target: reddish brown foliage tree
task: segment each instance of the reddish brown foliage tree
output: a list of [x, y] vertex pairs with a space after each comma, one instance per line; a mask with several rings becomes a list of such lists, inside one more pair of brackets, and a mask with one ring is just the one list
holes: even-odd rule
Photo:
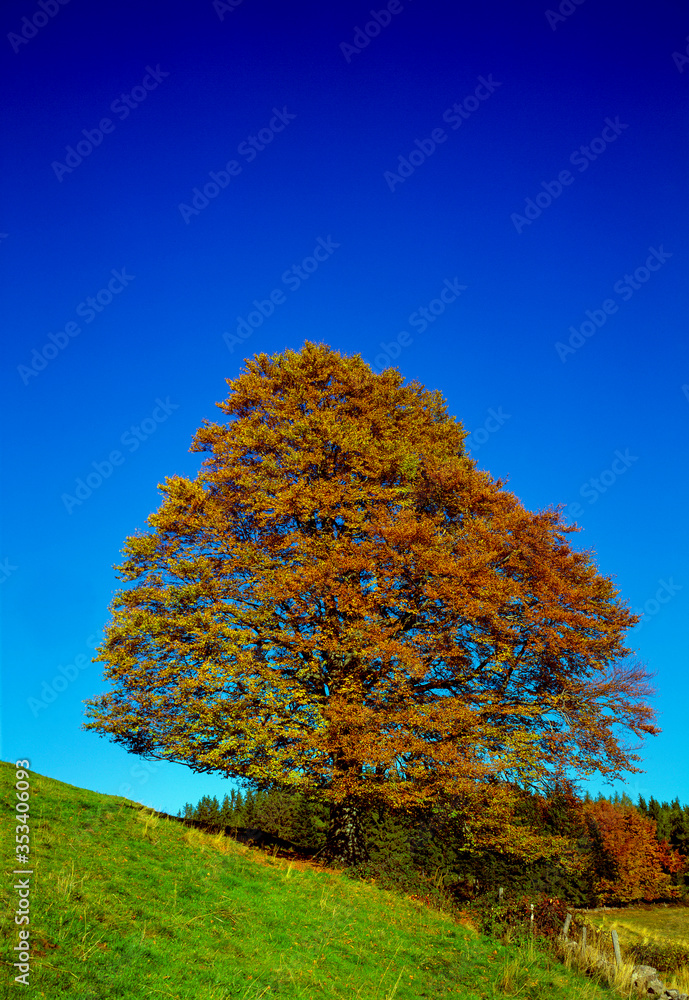
[[657, 899], [677, 897], [678, 889], [672, 882], [672, 875], [684, 868], [684, 859], [665, 842], [656, 841], [656, 822], [643, 816], [633, 805], [617, 805], [607, 801], [585, 803], [584, 809], [594, 841], [597, 845], [597, 863], [600, 869], [607, 870], [607, 874], [597, 879], [597, 889], [602, 904], [631, 902], [642, 900], [649, 902]]
[[376, 376], [362, 359], [309, 343], [301, 351], [250, 360], [220, 407], [230, 423], [203, 425], [192, 447], [208, 456], [195, 480], [173, 476], [162, 485], [163, 503], [148, 519], [151, 530], [127, 539], [120, 575], [134, 585], [118, 593], [106, 639], [99, 653], [114, 690], [91, 702], [89, 726], [140, 755], [175, 761], [270, 787], [318, 789], [330, 802], [332, 854], [355, 862], [363, 853], [357, 814], [362, 804], [379, 800], [403, 807], [470, 793], [476, 782], [531, 782], [565, 772], [617, 774], [638, 760], [619, 735], [655, 733], [644, 671], [628, 664], [623, 635], [637, 620], [587, 555], [572, 551], [558, 511], [532, 513], [465, 454], [462, 425], [448, 415], [441, 396], [388, 370]]

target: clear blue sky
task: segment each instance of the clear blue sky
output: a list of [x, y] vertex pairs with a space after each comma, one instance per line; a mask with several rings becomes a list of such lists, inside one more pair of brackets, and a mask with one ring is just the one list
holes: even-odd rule
[[546, 6], [547, 0], [469, 6], [435, 0], [368, 3], [256, 0], [87, 3], [82, 0], [8, 0], [2, 8], [2, 90], [7, 107], [0, 247], [5, 278], [2, 578], [2, 758], [30, 758], [34, 770], [70, 783], [130, 797], [174, 813], [186, 801], [227, 790], [228, 782], [179, 767], [146, 765], [82, 727], [84, 700], [104, 690], [99, 666], [89, 661], [107, 619], [121, 545], [158, 505], [157, 485], [167, 474], [195, 474], [202, 456], [187, 453], [194, 431], [215, 409], [246, 356], [320, 341], [440, 390], [469, 431], [478, 464], [503, 478], [530, 509], [563, 502], [583, 529], [575, 544], [595, 551], [599, 567], [646, 616], [630, 641], [656, 676], [655, 703], [663, 733], [643, 746], [644, 774], [630, 777], [628, 793], [689, 801], [687, 622], [689, 363], [687, 347], [687, 12], [679, 0], [585, 2]]

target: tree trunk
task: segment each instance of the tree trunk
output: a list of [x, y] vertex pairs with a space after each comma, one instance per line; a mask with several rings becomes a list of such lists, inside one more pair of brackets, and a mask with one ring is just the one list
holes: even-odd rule
[[340, 803], [330, 803], [330, 819], [326, 845], [326, 854], [329, 859], [352, 867], [369, 859], [366, 848], [362, 825], [363, 816], [360, 803], [355, 798], [349, 798]]

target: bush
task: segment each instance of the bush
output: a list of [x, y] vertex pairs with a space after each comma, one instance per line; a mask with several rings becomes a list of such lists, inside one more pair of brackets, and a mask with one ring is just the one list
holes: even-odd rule
[[507, 898], [502, 901], [496, 901], [493, 893], [490, 897], [478, 897], [468, 907], [477, 922], [480, 931], [489, 936], [499, 939], [506, 937], [514, 938], [531, 935], [531, 903], [534, 905], [533, 933], [536, 937], [556, 938], [562, 930], [568, 910], [567, 904], [557, 897], [551, 897], [544, 894], [534, 897], [523, 895]]
[[676, 972], [684, 966], [689, 965], [689, 949], [684, 946], [673, 944], [649, 943], [645, 944], [636, 944], [628, 947], [627, 951], [637, 964], [649, 965], [660, 972], [669, 973]]
[[587, 870], [572, 874], [556, 861], [545, 858], [529, 861], [511, 855], [485, 851], [467, 858], [464, 863], [466, 876], [471, 875], [480, 895], [489, 894], [498, 886], [502, 886], [511, 899], [522, 894], [531, 898], [554, 897], [568, 900], [573, 907], [584, 907], [595, 905], [597, 900], [593, 888], [593, 878]]

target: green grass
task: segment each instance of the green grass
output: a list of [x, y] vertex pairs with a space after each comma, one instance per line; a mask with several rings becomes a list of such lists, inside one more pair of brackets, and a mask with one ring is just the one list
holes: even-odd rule
[[681, 943], [689, 946], [689, 907], [662, 905], [622, 908], [604, 913], [591, 913], [586, 915], [593, 923], [607, 928], [616, 927], [621, 941], [625, 940], [631, 944], [648, 940], [666, 940], [672, 943]]
[[[214, 837], [161, 818], [129, 800], [93, 793], [32, 773], [31, 818], [31, 997], [139, 1000], [169, 996], [178, 1000], [256, 1000], [260, 998], [376, 1000], [412, 1000], [460, 996], [468, 1000], [513, 996], [523, 1000], [595, 1000], [611, 993], [534, 948], [499, 945], [445, 915], [369, 884], [353, 882], [338, 873], [257, 853], [224, 837]], [[16, 903], [12, 827], [5, 841], [2, 903], [4, 980], [0, 997], [15, 996], [12, 948], [18, 941], [14, 917]], [[6, 825], [13, 809], [14, 767], [1, 763], [0, 782]]]

